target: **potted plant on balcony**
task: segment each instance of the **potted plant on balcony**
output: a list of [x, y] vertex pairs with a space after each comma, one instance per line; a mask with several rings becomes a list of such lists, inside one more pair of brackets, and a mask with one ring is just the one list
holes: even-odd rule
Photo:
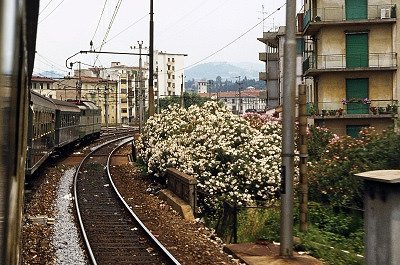
[[391, 114], [397, 114], [398, 110], [398, 106], [394, 104], [388, 104], [386, 108], [387, 112]]
[[376, 115], [377, 113], [378, 115], [378, 108], [374, 106], [371, 106], [370, 109], [371, 112]]

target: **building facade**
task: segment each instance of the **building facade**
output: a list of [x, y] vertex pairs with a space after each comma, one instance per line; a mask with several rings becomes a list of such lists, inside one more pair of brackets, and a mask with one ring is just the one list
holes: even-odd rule
[[200, 96], [204, 98], [209, 98], [213, 100], [217, 100], [225, 104], [230, 111], [235, 114], [243, 114], [246, 112], [265, 112], [266, 108], [266, 100], [262, 96], [263, 91], [256, 89], [252, 87], [249, 87], [242, 90], [221, 92], [215, 93], [216, 92], [210, 93], [199, 93], [199, 97]]
[[[264, 43], [266, 48], [265, 52], [259, 53], [259, 60], [265, 62], [265, 71], [259, 73], [259, 79], [266, 82], [266, 89], [261, 96], [266, 99], [266, 105], [267, 109], [276, 108], [282, 104], [283, 96], [282, 92], [283, 86], [283, 78], [284, 68], [283, 64], [285, 36], [286, 27], [282, 26], [275, 32], [264, 32], [262, 38], [258, 38], [258, 40]], [[296, 86], [302, 83], [306, 82], [303, 78], [302, 64], [303, 58], [304, 43], [302, 35], [298, 28], [298, 32], [296, 35]]]
[[36, 92], [41, 95], [45, 96], [49, 98], [56, 98], [56, 91], [53, 86], [53, 85], [55, 82], [56, 81], [50, 78], [38, 76], [32, 76], [31, 80], [32, 82], [32, 90]]
[[381, 130], [393, 125], [395, 120], [398, 116], [398, 102], [400, 94], [400, 74], [397, 70], [399, 59], [397, 53], [400, 49], [399, 30], [397, 23], [397, 7], [400, 1], [382, 0], [337, 0], [333, 1], [319, 0], [306, 0], [304, 4], [304, 18], [301, 24], [305, 41], [303, 68], [305, 78], [312, 81], [313, 85], [310, 94], [310, 102], [309, 111], [317, 125], [327, 127], [337, 134], [356, 136], [362, 127], [371, 126]]
[[185, 77], [184, 72], [184, 57], [188, 55], [184, 54], [178, 54], [168, 53], [160, 51], [154, 51], [154, 63], [155, 67], [156, 75], [154, 86], [155, 99], [170, 96], [179, 96], [185, 91], [185, 87], [184, 81]]

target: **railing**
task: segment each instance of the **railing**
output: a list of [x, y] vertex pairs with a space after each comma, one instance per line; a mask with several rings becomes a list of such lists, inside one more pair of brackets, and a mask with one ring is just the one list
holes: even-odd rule
[[[353, 20], [355, 19], [350, 19], [346, 17], [346, 9], [343, 5], [338, 7], [332, 7], [316, 8], [316, 15], [312, 17], [311, 14], [311, 10], [307, 10], [304, 17], [304, 23], [303, 30], [311, 22], [333, 22], [340, 21]], [[379, 19], [396, 18], [396, 6], [393, 4], [389, 4], [387, 5], [368, 5], [367, 9], [367, 13], [365, 19], [371, 20], [375, 19]]]
[[343, 69], [348, 68], [367, 67], [372, 68], [397, 67], [397, 53], [369, 53], [368, 55], [364, 54], [340, 54], [318, 55], [317, 56], [313, 55], [310, 56], [303, 61], [303, 70], [306, 71], [310, 69], [326, 70], [331, 69]]
[[308, 103], [307, 107], [308, 115], [311, 116], [325, 116], [338, 117], [346, 115], [368, 114], [372, 115], [397, 115], [398, 111], [399, 105], [397, 100], [380, 100], [358, 99], [351, 99], [349, 100], [344, 100], [332, 102], [328, 102]]

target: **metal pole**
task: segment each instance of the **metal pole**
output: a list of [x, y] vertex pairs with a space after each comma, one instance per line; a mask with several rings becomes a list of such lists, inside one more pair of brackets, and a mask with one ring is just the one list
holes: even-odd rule
[[107, 79], [104, 93], [105, 101], [105, 121], [107, 130], [108, 132], [108, 81]]
[[159, 95], [160, 97], [159, 91], [159, 87], [158, 72], [158, 67], [156, 67], [156, 71], [157, 87], [157, 112], [159, 115], [160, 111], [160, 100]]
[[141, 52], [143, 41], [139, 42], [138, 40], [139, 48], [139, 88], [139, 132], [141, 132], [143, 125], [143, 114], [144, 116], [143, 109], [144, 109], [143, 102], [142, 98], [143, 98], [142, 81], [142, 63]]
[[149, 99], [148, 105], [149, 103], [148, 111], [149, 109], [149, 117], [153, 116], [154, 114], [154, 92], [153, 83], [154, 63], [154, 35], [153, 6], [153, 0], [150, 0], [150, 23], [149, 50], [149, 88], [148, 95]]
[[[119, 82], [121, 81], [119, 81], [114, 85], [116, 85], [115, 88], [115, 128], [117, 131], [118, 121], [118, 90]], [[119, 78], [120, 80], [120, 77]]]
[[302, 83], [299, 87], [299, 141], [298, 146], [300, 158], [299, 173], [299, 184], [300, 188], [299, 192], [300, 198], [300, 223], [299, 230], [302, 232], [306, 232], [308, 229], [308, 187], [307, 164], [307, 159], [308, 155], [307, 146], [307, 125], [306, 94], [306, 85]]
[[184, 88], [183, 90], [184, 84], [184, 76], [182, 72], [181, 79], [182, 77], [181, 90], [181, 108], [184, 108]]
[[294, 164], [294, 133], [295, 111], [295, 94], [296, 72], [296, 42], [295, 35], [296, 23], [295, 19], [296, 13], [296, 1], [287, 0], [286, 9], [286, 30], [284, 47], [283, 82], [283, 123], [282, 130], [283, 134], [282, 143], [281, 195], [280, 238], [280, 255], [286, 257], [293, 257], [293, 205], [294, 197], [293, 186]]

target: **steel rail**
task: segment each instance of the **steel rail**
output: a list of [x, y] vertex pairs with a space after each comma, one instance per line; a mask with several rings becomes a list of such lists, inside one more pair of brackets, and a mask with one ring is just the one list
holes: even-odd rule
[[110, 154], [107, 161], [107, 174], [115, 192], [119, 198], [131, 215], [140, 226], [156, 245], [162, 253], [166, 254], [165, 255], [173, 264], [180, 265], [180, 264], [173, 256], [156, 238], [138, 217], [126, 202], [122, 196], [119, 192], [112, 179], [111, 173], [110, 170], [110, 162], [111, 158], [116, 151], [124, 145], [129, 143], [133, 141], [131, 140], [128, 140], [121, 142]]
[[76, 210], [77, 215], [81, 230], [85, 245], [88, 252], [88, 255], [90, 260], [93, 265], [97, 265], [97, 263], [90, 245], [83, 222], [80, 212], [79, 205], [77, 198], [77, 178], [79, 174], [80, 169], [85, 161], [95, 152], [99, 149], [111, 143], [116, 142], [130, 137], [132, 136], [124, 136], [104, 143], [92, 149], [90, 153], [86, 155], [79, 165], [76, 171], [75, 170], [74, 181], [74, 198]]

